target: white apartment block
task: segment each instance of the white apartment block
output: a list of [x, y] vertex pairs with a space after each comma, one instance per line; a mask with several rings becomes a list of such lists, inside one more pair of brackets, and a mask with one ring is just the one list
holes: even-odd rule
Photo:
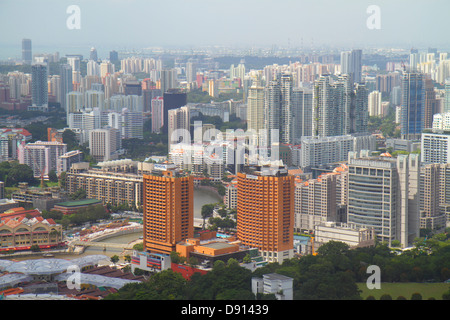
[[113, 160], [117, 158], [118, 152], [121, 148], [121, 140], [120, 133], [117, 129], [113, 128], [105, 128], [103, 129], [94, 129], [89, 132], [89, 146], [91, 155], [98, 161], [104, 161]]
[[421, 146], [421, 162], [425, 164], [430, 163], [442, 163], [440, 164], [450, 163], [450, 134], [428, 133], [422, 133]]
[[82, 162], [83, 158], [83, 154], [84, 153], [79, 150], [74, 150], [66, 153], [60, 156], [58, 160], [60, 162], [59, 167], [61, 168], [61, 172], [65, 172], [69, 171], [72, 165], [72, 164]]
[[62, 171], [61, 164], [58, 158], [67, 152], [67, 145], [60, 142], [38, 141], [36, 142], [18, 146], [18, 159], [20, 164], [25, 164], [31, 167], [36, 178], [40, 178], [42, 175], [46, 180], [50, 172], [54, 171], [58, 174]]
[[274, 294], [278, 300], [293, 300], [293, 278], [288, 277], [280, 274], [272, 273], [270, 274], [264, 274], [262, 278], [254, 277], [252, 279], [252, 292], [256, 295], [257, 293], [268, 294]]
[[343, 161], [347, 161], [348, 153], [354, 151], [369, 150], [371, 151], [376, 150], [376, 137], [368, 134], [350, 134], [348, 135], [325, 137], [314, 136], [308, 137], [302, 137], [301, 142], [301, 152], [300, 167], [304, 168], [308, 167], [321, 166], [319, 165]]
[[316, 225], [314, 231], [314, 242], [318, 244], [319, 246], [326, 243], [330, 241], [337, 241], [342, 242], [348, 244], [351, 248], [360, 246], [373, 245], [375, 238], [375, 234], [373, 228], [359, 228], [354, 225], [350, 224], [340, 224], [333, 222], [324, 222], [324, 223]]

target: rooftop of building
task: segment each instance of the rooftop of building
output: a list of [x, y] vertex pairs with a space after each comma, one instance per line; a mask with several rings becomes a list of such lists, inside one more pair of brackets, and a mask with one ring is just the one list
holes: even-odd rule
[[84, 200], [69, 201], [55, 204], [58, 206], [67, 207], [74, 207], [91, 205], [98, 204], [102, 203], [101, 200], [93, 199], [82, 199]]
[[263, 176], [286, 176], [288, 175], [288, 171], [285, 166], [277, 164], [273, 164], [271, 165], [260, 165], [248, 166], [244, 167], [243, 171], [242, 172], [248, 175]]
[[200, 244], [200, 246], [210, 248], [215, 249], [215, 250], [228, 248], [233, 247], [235, 247], [235, 245], [225, 242], [208, 242], [210, 243]]

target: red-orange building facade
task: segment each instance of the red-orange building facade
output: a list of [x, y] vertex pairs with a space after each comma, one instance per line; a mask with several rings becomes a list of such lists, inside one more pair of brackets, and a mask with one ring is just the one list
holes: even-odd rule
[[176, 244], [194, 236], [193, 219], [193, 178], [190, 176], [179, 176], [173, 171], [163, 171], [159, 174], [144, 175], [143, 180], [143, 200], [144, 218], [143, 229], [144, 250], [148, 252], [167, 254], [176, 250]]
[[243, 244], [254, 248], [258, 248], [264, 259], [268, 261], [277, 261], [282, 263], [282, 261], [293, 257], [293, 238], [294, 216], [294, 193], [295, 189], [294, 180], [294, 176], [286, 174], [262, 175], [260, 171], [256, 171], [249, 173], [238, 173], [237, 194], [237, 237]]

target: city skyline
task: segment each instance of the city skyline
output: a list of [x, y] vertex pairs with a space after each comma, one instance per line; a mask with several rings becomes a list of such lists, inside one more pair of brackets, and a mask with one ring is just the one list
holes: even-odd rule
[[[77, 52], [88, 56], [91, 47], [96, 47], [100, 58], [105, 58], [110, 50], [139, 50], [152, 47], [176, 47], [193, 48], [213, 46], [247, 47], [276, 46], [308, 50], [325, 46], [353, 49], [379, 46], [411, 48], [447, 47], [439, 31], [447, 29], [450, 25], [444, 14], [450, 9], [450, 3], [443, 0], [426, 1], [368, 1], [343, 0], [337, 1], [322, 0], [312, 2], [285, 0], [274, 2], [269, 0], [223, 1], [209, 1], [201, 0], [160, 2], [139, 0], [91, 1], [45, 0], [37, 2], [25, 0], [13, 1], [5, 0], [0, 6], [0, 28], [9, 32], [3, 34], [0, 46], [0, 59], [20, 57], [20, 43], [24, 37], [33, 40], [33, 53], [63, 50], [65, 54]], [[67, 22], [72, 13], [68, 8], [75, 4], [80, 10], [79, 29], [68, 29]], [[368, 25], [373, 21], [372, 5], [379, 7], [379, 28], [370, 29]]]

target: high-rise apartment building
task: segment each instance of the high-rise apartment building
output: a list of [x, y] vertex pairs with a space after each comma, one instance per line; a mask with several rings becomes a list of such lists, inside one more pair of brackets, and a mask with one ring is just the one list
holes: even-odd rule
[[348, 197], [347, 222], [362, 228], [366, 227], [373, 228], [378, 239], [392, 246], [392, 241], [399, 241], [402, 247], [408, 247], [419, 234], [419, 215], [420, 197], [419, 192], [420, 170], [420, 161], [418, 155], [412, 154], [408, 156], [400, 155], [397, 159], [386, 156], [368, 156], [368, 154], [359, 156], [352, 152], [349, 156], [348, 171]]
[[295, 192], [295, 220], [294, 229], [299, 232], [309, 231], [314, 231], [315, 226], [327, 221], [336, 221], [338, 204], [337, 199], [337, 183], [338, 175], [331, 173], [322, 175], [317, 179], [312, 179], [296, 183]]
[[311, 136], [306, 136], [301, 138], [300, 163], [300, 167], [304, 168], [320, 166], [321, 165], [342, 161], [346, 161], [348, 157], [348, 153], [354, 151], [368, 150], [372, 151], [376, 150], [376, 138], [374, 135], [364, 134], [351, 134], [347, 135], [323, 137]]
[[377, 91], [373, 91], [369, 94], [368, 99], [369, 115], [372, 116], [382, 116], [382, 107], [381, 109], [382, 103], [382, 96], [381, 92]]
[[341, 74], [349, 76], [351, 83], [362, 83], [362, 50], [358, 49], [354, 49], [356, 50], [341, 52]]
[[105, 161], [112, 160], [117, 158], [117, 152], [121, 147], [121, 138], [120, 131], [114, 128], [104, 128], [102, 129], [96, 129], [89, 131], [89, 146], [90, 152], [96, 161], [100, 162]]
[[413, 73], [409, 72], [404, 74], [402, 80], [402, 100], [401, 104], [402, 108], [401, 123], [401, 132], [402, 138], [410, 140], [411, 139], [419, 139], [424, 127], [425, 90], [424, 79], [424, 75], [420, 73]]
[[178, 87], [177, 74], [177, 73], [176, 69], [163, 69], [165, 70], [161, 70], [160, 77], [160, 88], [163, 94], [167, 92], [170, 89], [174, 89]]
[[446, 133], [422, 133], [421, 146], [421, 162], [425, 164], [430, 163], [438, 163], [443, 164], [450, 163], [450, 135]]
[[178, 143], [190, 143], [190, 114], [189, 107], [185, 106], [180, 108], [168, 110], [168, 117], [167, 121], [168, 127], [168, 139], [169, 151], [171, 150], [171, 146]]
[[48, 107], [48, 92], [47, 69], [47, 64], [41, 64], [37, 63], [32, 65], [32, 104], [34, 109], [47, 111]]
[[112, 51], [110, 51], [109, 56], [109, 61], [111, 61], [113, 63], [117, 62], [118, 60], [119, 62], [118, 52], [114, 50]]
[[253, 130], [257, 133], [265, 129], [264, 118], [264, 87], [260, 86], [258, 82], [253, 82], [252, 86], [248, 88], [247, 109], [247, 130]]
[[127, 108], [123, 108], [120, 113], [116, 112], [108, 112], [108, 125], [113, 128], [119, 130], [122, 139], [143, 139], [143, 119], [142, 112], [137, 112], [128, 110]]
[[447, 214], [446, 209], [450, 207], [450, 164], [440, 164], [435, 163], [431, 164], [427, 164], [421, 167], [420, 186], [420, 229], [429, 229], [439, 233], [444, 232], [447, 220]]
[[174, 89], [176, 90], [169, 90], [168, 92], [164, 92], [161, 90], [164, 102], [164, 113], [163, 117], [164, 121], [163, 126], [163, 130], [162, 128], [163, 133], [167, 133], [168, 131], [167, 121], [168, 117], [168, 110], [175, 109], [182, 107], [187, 105], [187, 94], [184, 92]]
[[196, 81], [197, 67], [195, 62], [189, 61], [186, 64], [186, 80], [188, 84]]
[[26, 164], [32, 168], [33, 170], [34, 177], [39, 178], [43, 177], [47, 179], [51, 170], [59, 174], [62, 170], [60, 164], [59, 157], [63, 155], [67, 152], [67, 145], [63, 143], [55, 141], [52, 142], [48, 141], [38, 141], [33, 143], [29, 143], [25, 145], [19, 145], [18, 150], [18, 159], [20, 164]]
[[100, 67], [100, 76], [102, 79], [106, 77], [108, 74], [112, 74], [116, 71], [115, 70], [114, 64], [109, 61], [105, 60], [101, 62]]
[[95, 47], [92, 47], [90, 50], [90, 55], [89, 60], [96, 61], [98, 60], [98, 56], [97, 51]]
[[286, 169], [279, 167], [262, 166], [260, 167], [245, 167], [243, 172], [238, 172], [237, 177], [238, 181], [237, 186], [237, 238], [241, 241], [243, 245], [258, 249], [262, 256], [266, 261], [282, 263], [286, 259], [293, 258], [294, 199], [294, 176], [288, 174]]
[[99, 163], [94, 167], [90, 167], [89, 163], [85, 162], [73, 163], [66, 174], [66, 189], [68, 193], [73, 193], [80, 189], [85, 190], [87, 199], [96, 199], [101, 200], [103, 204], [119, 205], [126, 204], [139, 208], [143, 203], [143, 174], [152, 170], [154, 164], [133, 161], [129, 159], [123, 159]]
[[333, 84], [330, 76], [326, 75], [320, 77], [315, 83], [313, 91], [313, 108], [312, 135], [324, 137], [329, 136], [336, 136], [350, 133], [350, 122], [351, 91], [350, 82], [346, 76], [341, 77], [341, 78]]
[[444, 102], [444, 108], [443, 112], [446, 113], [446, 112], [450, 112], [450, 78], [445, 80], [445, 85]]
[[439, 104], [436, 93], [433, 83], [432, 79], [430, 77], [426, 77], [424, 81], [425, 93], [424, 91], [425, 97], [425, 101], [423, 113], [423, 128], [432, 128], [433, 120], [433, 115], [439, 113]]
[[[278, 75], [276, 79], [270, 81], [266, 88], [265, 97], [265, 127], [268, 132], [267, 138], [269, 143], [272, 141], [286, 143], [291, 143], [294, 135], [293, 120], [293, 114], [294, 110], [293, 103], [293, 76], [289, 73], [283, 73]], [[278, 137], [272, 136], [275, 133], [271, 130], [278, 130]]]
[[312, 136], [312, 124], [313, 102], [313, 94], [312, 90], [304, 88], [294, 88], [292, 92], [293, 117], [292, 122], [293, 134], [292, 143], [300, 143], [301, 137], [306, 136]]
[[156, 97], [151, 100], [152, 123], [152, 132], [155, 133], [160, 133], [162, 126], [163, 128], [164, 122], [164, 101], [163, 97]]
[[[265, 127], [267, 131], [267, 136], [268, 144], [269, 146], [272, 142], [279, 142], [281, 135], [281, 103], [282, 99], [281, 94], [281, 88], [278, 80], [271, 80], [266, 87], [265, 92]], [[278, 130], [278, 134], [275, 136], [272, 135]]]
[[165, 254], [169, 254], [173, 251], [176, 251], [176, 244], [189, 238], [193, 237], [193, 176], [184, 175], [176, 170], [174, 165], [155, 165], [154, 169], [151, 174], [144, 175], [143, 180], [143, 203], [144, 217], [143, 221], [144, 229], [144, 250], [149, 252]]
[[72, 67], [68, 64], [64, 64], [60, 67], [61, 89], [61, 107], [62, 109], [67, 111], [67, 94], [73, 91]]

